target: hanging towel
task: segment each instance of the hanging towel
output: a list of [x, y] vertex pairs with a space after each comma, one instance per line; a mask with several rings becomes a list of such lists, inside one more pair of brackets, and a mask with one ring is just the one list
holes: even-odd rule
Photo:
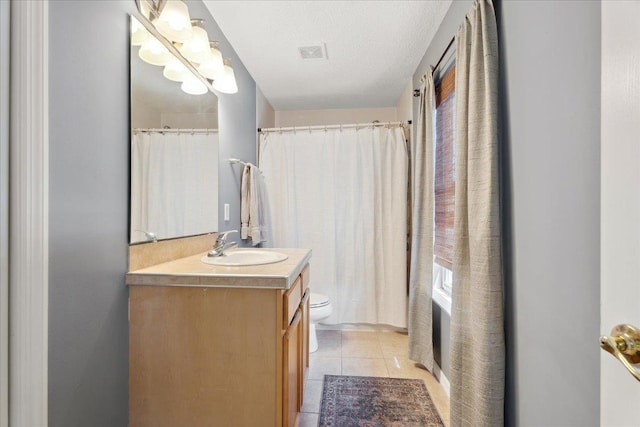
[[258, 167], [250, 163], [245, 165], [242, 176], [241, 189], [241, 239], [250, 239], [253, 246], [267, 241], [269, 222], [268, 202], [267, 198], [266, 187], [262, 173]]

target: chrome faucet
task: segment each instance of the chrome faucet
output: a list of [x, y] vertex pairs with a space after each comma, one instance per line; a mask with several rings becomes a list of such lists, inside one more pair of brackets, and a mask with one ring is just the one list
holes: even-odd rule
[[227, 244], [226, 242], [228, 234], [233, 233], [237, 233], [237, 230], [230, 230], [225, 232], [219, 233], [216, 239], [214, 248], [208, 252], [207, 257], [219, 257], [224, 255], [225, 250], [232, 247], [237, 246], [237, 242], [231, 242]]

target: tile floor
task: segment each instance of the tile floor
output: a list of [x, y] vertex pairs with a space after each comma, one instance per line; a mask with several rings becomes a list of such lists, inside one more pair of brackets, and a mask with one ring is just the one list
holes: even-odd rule
[[426, 370], [418, 367], [408, 359], [407, 333], [387, 331], [355, 331], [317, 330], [319, 346], [318, 351], [310, 355], [310, 365], [300, 423], [300, 427], [317, 427], [322, 391], [324, 374], [339, 375], [370, 376], [422, 379], [445, 425], [449, 426], [449, 399], [439, 382]]

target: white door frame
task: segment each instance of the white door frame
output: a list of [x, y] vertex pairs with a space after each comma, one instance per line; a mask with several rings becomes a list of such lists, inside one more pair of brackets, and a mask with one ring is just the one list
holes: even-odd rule
[[48, 19], [49, 1], [10, 1], [11, 35], [11, 54], [10, 131], [9, 148], [10, 154], [9, 259], [9, 333], [9, 426], [47, 426], [48, 420], [48, 196], [48, 133]]

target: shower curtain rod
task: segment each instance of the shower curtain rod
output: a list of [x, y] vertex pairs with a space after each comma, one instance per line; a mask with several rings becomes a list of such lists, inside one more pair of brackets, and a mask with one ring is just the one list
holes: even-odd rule
[[259, 133], [277, 132], [304, 131], [338, 129], [361, 128], [372, 127], [377, 126], [392, 127], [409, 125], [413, 122], [409, 121], [405, 122], [398, 121], [394, 122], [377, 122], [356, 124], [334, 125], [324, 125], [302, 126], [271, 128], [258, 128]]
[[168, 129], [162, 128], [148, 128], [146, 129], [140, 128], [133, 129], [133, 133], [179, 133], [198, 134], [202, 134], [217, 133], [219, 129], [208, 129], [204, 128], [198, 129], [192, 129], [184, 128], [176, 129], [166, 128]]

